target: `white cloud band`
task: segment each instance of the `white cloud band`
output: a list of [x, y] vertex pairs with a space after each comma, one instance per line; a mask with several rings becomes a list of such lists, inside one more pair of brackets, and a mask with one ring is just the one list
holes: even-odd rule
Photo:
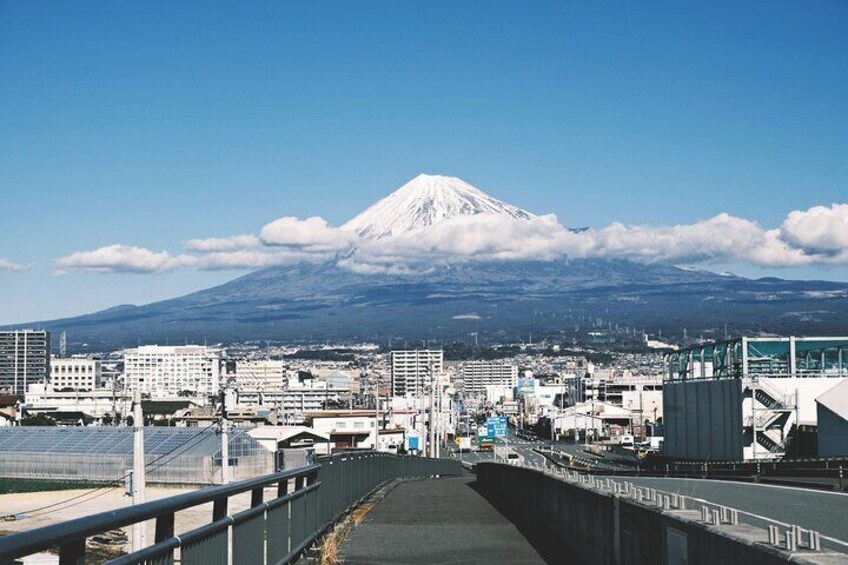
[[488, 214], [460, 216], [440, 222], [437, 227], [424, 228], [381, 239], [363, 239], [350, 231], [332, 227], [321, 217], [306, 218], [284, 217], [265, 225], [258, 236], [248, 234], [224, 238], [194, 239], [185, 243], [188, 254], [172, 255], [165, 251], [155, 252], [139, 247], [113, 245], [60, 258], [56, 263], [58, 271], [159, 273], [182, 267], [202, 269], [252, 269], [290, 263], [323, 261], [339, 257], [339, 266], [363, 274], [401, 274], [419, 273], [440, 262], [459, 261], [553, 260], [560, 257], [581, 258], [616, 258], [648, 263], [660, 262], [698, 264], [737, 262], [772, 268], [793, 267], [816, 264], [831, 265], [848, 264], [848, 204], [835, 204], [790, 212], [778, 229], [764, 229], [755, 222], [725, 213], [696, 223], [664, 227], [632, 226], [616, 223], [599, 230], [590, 229], [577, 233], [562, 226], [553, 215], [524, 219]]

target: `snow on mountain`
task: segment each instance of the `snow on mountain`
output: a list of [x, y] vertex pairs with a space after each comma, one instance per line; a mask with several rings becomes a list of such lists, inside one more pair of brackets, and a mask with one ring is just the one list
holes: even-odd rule
[[420, 174], [388, 196], [382, 199], [343, 225], [342, 229], [354, 231], [364, 238], [377, 239], [393, 236], [419, 228], [430, 226], [446, 219], [464, 215], [489, 214], [503, 214], [518, 219], [532, 219], [536, 215], [493, 198], [471, 185], [458, 178], [436, 175]]

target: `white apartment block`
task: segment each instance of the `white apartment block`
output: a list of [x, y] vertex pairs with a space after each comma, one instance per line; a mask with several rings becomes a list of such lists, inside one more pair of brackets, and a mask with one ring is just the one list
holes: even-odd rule
[[472, 395], [485, 394], [487, 386], [510, 387], [516, 387], [518, 378], [518, 366], [496, 361], [468, 361], [462, 365], [463, 387], [466, 395]]
[[78, 391], [95, 391], [101, 387], [102, 373], [100, 360], [81, 358], [52, 358], [50, 368], [50, 380], [53, 390], [57, 391], [68, 388]]
[[235, 383], [240, 391], [263, 392], [270, 392], [283, 390], [286, 385], [285, 367], [282, 360], [238, 360], [235, 364]]
[[443, 350], [398, 350], [391, 352], [391, 383], [393, 396], [418, 397], [424, 395], [431, 378], [431, 370], [434, 377], [443, 372]]
[[290, 387], [284, 390], [280, 389], [260, 391], [255, 389], [251, 390], [240, 389], [238, 395], [238, 404], [243, 405], [257, 405], [272, 406], [278, 408], [281, 420], [287, 424], [299, 424], [305, 422], [307, 412], [326, 410], [330, 404], [338, 404], [343, 396], [349, 396], [350, 390], [333, 387], [322, 381], [317, 381], [308, 385], [299, 385]]
[[220, 350], [197, 345], [177, 346], [163, 346], [153, 345], [125, 351], [124, 358], [125, 387], [132, 392], [136, 390], [149, 394], [152, 399], [178, 398], [180, 391], [191, 391], [194, 396], [205, 397], [218, 394], [222, 359]]

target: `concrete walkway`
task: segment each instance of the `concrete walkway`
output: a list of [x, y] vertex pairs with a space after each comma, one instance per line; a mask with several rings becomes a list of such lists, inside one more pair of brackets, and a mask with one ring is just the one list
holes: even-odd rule
[[350, 539], [341, 544], [340, 551], [344, 565], [409, 564], [433, 565], [446, 564], [486, 564], [501, 563], [537, 565], [546, 563], [521, 533], [480, 495], [472, 488], [474, 477], [461, 477], [401, 483], [373, 508], [361, 524], [352, 531]]

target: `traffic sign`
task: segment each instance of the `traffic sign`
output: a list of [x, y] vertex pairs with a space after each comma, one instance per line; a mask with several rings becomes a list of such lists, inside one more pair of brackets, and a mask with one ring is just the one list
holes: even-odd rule
[[487, 437], [491, 439], [505, 437], [507, 436], [507, 418], [503, 415], [498, 417], [491, 417], [487, 419]]

